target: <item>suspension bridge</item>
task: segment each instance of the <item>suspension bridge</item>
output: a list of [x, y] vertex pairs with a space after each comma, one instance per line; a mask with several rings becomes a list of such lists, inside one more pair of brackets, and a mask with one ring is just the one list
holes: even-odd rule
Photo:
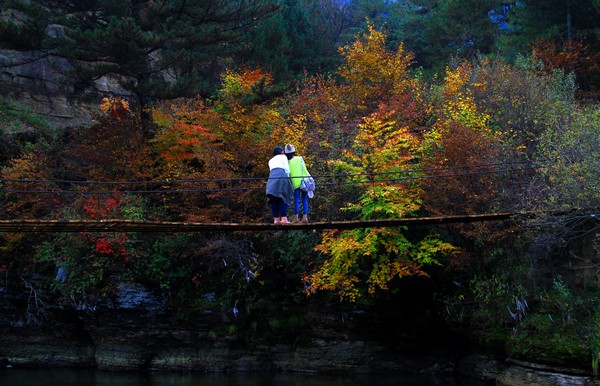
[[[306, 224], [240, 223], [210, 223], [159, 221], [141, 221], [121, 219], [106, 219], [98, 220], [0, 219], [0, 232], [185, 232], [279, 231], [336, 229], [341, 230], [376, 227], [422, 226], [428, 225], [508, 220], [514, 218], [526, 216], [526, 213], [505, 211], [498, 213], [492, 213], [387, 219], [339, 221], [319, 221]], [[62, 197], [74, 195], [85, 196], [109, 195], [113, 194], [154, 195], [211, 194], [216, 192], [234, 194], [238, 194], [243, 191], [263, 191], [266, 178], [232, 178], [228, 179], [208, 179], [161, 181], [84, 181], [62, 180], [0, 179], [0, 195], [17, 197], [25, 195], [39, 195], [50, 201], [55, 197]], [[518, 161], [514, 162], [457, 166], [373, 174], [344, 174], [313, 176], [317, 182], [318, 189], [340, 189], [349, 184], [356, 185], [410, 183], [415, 180], [475, 177], [501, 173], [514, 178], [519, 172], [530, 171], [537, 168], [528, 162]]]
[[30, 219], [0, 220], [0, 232], [138, 232], [220, 232], [243, 231], [267, 231], [320, 230], [333, 229], [344, 230], [360, 228], [383, 227], [416, 226], [457, 223], [507, 220], [523, 214], [514, 212], [515, 213], [496, 213], [472, 215], [406, 218], [394, 219], [366, 220], [339, 221], [302, 223], [294, 224], [248, 223], [206, 223], [126, 220], [120, 219], [92, 220], [52, 220]]

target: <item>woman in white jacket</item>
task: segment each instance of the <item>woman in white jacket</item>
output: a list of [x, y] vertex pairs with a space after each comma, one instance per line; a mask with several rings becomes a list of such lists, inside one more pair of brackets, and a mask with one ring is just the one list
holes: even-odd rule
[[282, 147], [276, 146], [273, 151], [273, 156], [268, 163], [270, 171], [266, 189], [266, 195], [270, 204], [275, 224], [288, 224], [290, 223], [287, 217], [287, 208], [291, 206], [294, 194], [293, 186], [289, 176], [290, 170], [288, 160]]

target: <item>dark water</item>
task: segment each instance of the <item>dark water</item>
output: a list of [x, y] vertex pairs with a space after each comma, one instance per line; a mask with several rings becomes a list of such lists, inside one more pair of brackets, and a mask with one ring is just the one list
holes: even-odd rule
[[258, 386], [372, 386], [486, 386], [491, 384], [467, 378], [414, 376], [395, 376], [382, 374], [372, 375], [318, 375], [298, 373], [237, 373], [233, 374], [211, 373], [121, 373], [108, 372], [86, 369], [1, 369], [0, 374], [0, 386], [147, 386]]

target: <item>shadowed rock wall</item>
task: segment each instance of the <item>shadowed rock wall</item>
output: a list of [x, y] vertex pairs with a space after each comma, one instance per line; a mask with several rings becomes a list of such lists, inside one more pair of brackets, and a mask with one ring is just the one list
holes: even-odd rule
[[67, 75], [71, 67], [64, 59], [45, 55], [40, 52], [27, 52], [11, 50], [0, 50], [0, 95], [6, 98], [17, 100], [23, 106], [44, 117], [52, 124], [61, 127], [74, 127], [91, 122], [93, 113], [98, 111], [98, 107], [103, 97], [111, 95], [132, 96], [121, 87], [116, 79], [103, 77], [90, 84], [79, 84]]

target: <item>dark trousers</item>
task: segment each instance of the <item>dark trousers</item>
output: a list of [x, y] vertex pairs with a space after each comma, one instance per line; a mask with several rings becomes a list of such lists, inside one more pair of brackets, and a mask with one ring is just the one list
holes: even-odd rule
[[282, 198], [278, 197], [269, 197], [269, 202], [271, 206], [272, 213], [274, 218], [284, 217], [288, 215], [286, 213], [287, 211], [287, 206]]

